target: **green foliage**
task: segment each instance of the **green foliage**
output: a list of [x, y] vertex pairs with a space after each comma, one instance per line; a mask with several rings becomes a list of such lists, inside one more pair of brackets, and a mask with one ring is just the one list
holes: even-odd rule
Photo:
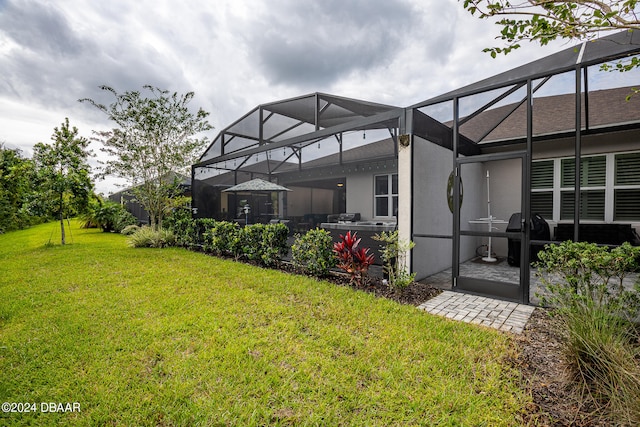
[[173, 210], [164, 222], [164, 226], [175, 234], [178, 246], [187, 247], [195, 243], [193, 237], [195, 233], [194, 219], [193, 221], [191, 210], [187, 208], [178, 208]]
[[359, 286], [364, 285], [367, 280], [368, 267], [374, 262], [374, 255], [369, 253], [369, 248], [363, 248], [359, 247], [361, 239], [357, 237], [357, 231], [352, 234], [349, 230], [345, 235], [340, 235], [340, 241], [333, 244], [333, 251], [337, 259], [337, 266], [345, 271], [350, 277], [351, 282]]
[[236, 260], [239, 259], [242, 253], [242, 247], [240, 235], [241, 229], [238, 223], [226, 221], [217, 221], [214, 225], [205, 236], [206, 236], [206, 241], [205, 250], [220, 255], [224, 255], [233, 256]]
[[[494, 57], [502, 53], [506, 54], [521, 47], [521, 42], [526, 41], [536, 42], [543, 46], [556, 39], [593, 39], [605, 31], [638, 30], [640, 26], [636, 11], [637, 0], [588, 0], [579, 2], [566, 0], [558, 1], [532, 1], [516, 3], [502, 0], [464, 0], [463, 6], [469, 13], [483, 19], [503, 17], [494, 23], [502, 28], [497, 38], [504, 41], [505, 46], [483, 49]], [[637, 59], [621, 62], [613, 68], [619, 71], [627, 71], [640, 65]]]
[[336, 258], [332, 250], [333, 244], [331, 234], [326, 230], [317, 228], [307, 232], [303, 235], [296, 235], [295, 242], [291, 247], [293, 264], [306, 270], [309, 274], [320, 277], [327, 275], [332, 267], [336, 267]]
[[532, 401], [509, 358], [514, 353], [513, 338], [496, 331], [425, 314], [419, 310], [332, 283], [212, 257], [177, 248], [157, 250], [128, 248], [122, 235], [89, 229], [79, 231], [72, 221], [74, 245], [43, 248], [53, 226], [49, 224], [0, 235], [0, 373], [0, 389], [4, 402], [81, 402], [80, 413], [1, 413], [1, 425], [42, 427], [56, 425], [99, 426], [312, 426], [481, 426], [502, 427], [522, 425], [521, 414]]
[[638, 259], [640, 259], [640, 247], [634, 247], [627, 243], [613, 249], [591, 243], [566, 241], [558, 245], [548, 245], [539, 255], [540, 261], [537, 265], [542, 280], [553, 297], [543, 298], [543, 302], [559, 306], [562, 310], [576, 307], [593, 305], [604, 310], [614, 316], [632, 321], [640, 316], [640, 291], [637, 286], [633, 289], [625, 289], [623, 282], [625, 277], [632, 271], [638, 269]]
[[137, 232], [141, 227], [137, 225], [129, 225], [125, 227], [124, 227], [120, 233], [126, 236], [132, 235], [133, 234]]
[[640, 248], [626, 243], [611, 250], [591, 243], [566, 241], [558, 245], [549, 245], [539, 255], [538, 272], [550, 295], [542, 298], [543, 303], [554, 305], [560, 324], [560, 331], [565, 337], [564, 351], [576, 377], [595, 399], [602, 404], [614, 419], [623, 424], [640, 425], [640, 344], [637, 327], [640, 316], [640, 284], [636, 283], [633, 289], [626, 288], [623, 281], [630, 271], [637, 270]]
[[232, 256], [237, 260], [241, 258], [261, 263], [266, 266], [271, 266], [277, 263], [288, 251], [287, 241], [288, 229], [285, 224], [253, 224], [241, 227], [235, 222], [218, 221], [213, 224], [205, 235], [205, 251], [212, 252], [218, 255], [227, 255]]
[[174, 209], [165, 222], [166, 228], [171, 230], [175, 234], [177, 243], [180, 246], [188, 248], [200, 248], [209, 244], [208, 239], [208, 233], [214, 227], [216, 223], [215, 219], [205, 218], [192, 219], [191, 208], [182, 207]]
[[60, 220], [61, 232], [61, 243], [65, 245], [64, 217], [68, 218], [84, 211], [87, 207], [93, 186], [89, 174], [88, 158], [90, 154], [88, 150], [89, 143], [87, 139], [78, 136], [78, 128], [69, 126], [69, 120], [67, 117], [60, 128], [56, 127], [52, 136], [53, 144], [49, 145], [39, 143], [35, 145], [33, 159], [35, 166], [38, 195], [43, 207], [52, 217]]
[[265, 226], [264, 224], [252, 224], [241, 228], [240, 237], [243, 256], [248, 260], [253, 261], [260, 261], [262, 256], [263, 250], [262, 244], [263, 238], [263, 233]]
[[138, 248], [142, 247], [153, 248], [162, 248], [176, 245], [176, 239], [174, 234], [170, 230], [162, 229], [157, 230], [147, 226], [139, 228], [136, 232], [127, 237], [127, 242], [129, 246]]
[[406, 287], [414, 281], [416, 273], [409, 273], [406, 259], [408, 253], [415, 246], [415, 242], [400, 239], [398, 230], [391, 232], [384, 231], [373, 236], [374, 240], [382, 242], [381, 249], [381, 257], [384, 264], [383, 267], [388, 279], [388, 286], [392, 289], [398, 290]]
[[283, 257], [287, 255], [289, 249], [287, 243], [287, 239], [289, 231], [287, 226], [284, 224], [278, 223], [276, 224], [267, 224], [262, 227], [262, 240], [260, 244], [262, 251], [260, 255], [260, 261], [266, 266], [271, 266], [277, 264]]
[[120, 233], [125, 227], [137, 224], [137, 219], [122, 205], [118, 203], [110, 201], [105, 201], [96, 196], [96, 198], [90, 202], [86, 211], [78, 217], [83, 221], [83, 228], [101, 228], [103, 232], [113, 232]]
[[194, 136], [213, 128], [206, 120], [208, 113], [201, 109], [192, 114], [188, 107], [194, 96], [193, 92], [180, 95], [145, 84], [144, 88], [150, 95], [144, 96], [140, 91], [128, 91], [121, 94], [109, 86], [100, 86], [101, 89], [113, 95], [115, 101], [107, 107], [90, 99], [81, 99], [80, 102], [88, 102], [104, 113], [118, 127], [106, 132], [94, 132], [95, 138], [104, 145], [103, 151], [109, 155], [110, 159], [103, 163], [102, 175], [113, 175], [127, 180], [131, 185], [131, 191], [137, 200], [149, 213], [152, 227], [161, 229], [163, 220], [175, 205], [171, 200], [180, 195], [180, 177], [175, 174], [190, 165], [208, 143], [207, 138], [195, 138]]
[[20, 150], [7, 149], [0, 142], [0, 233], [20, 229], [38, 223], [42, 221], [42, 215], [34, 209], [31, 203], [34, 195], [33, 181], [35, 173], [33, 162], [21, 156]]

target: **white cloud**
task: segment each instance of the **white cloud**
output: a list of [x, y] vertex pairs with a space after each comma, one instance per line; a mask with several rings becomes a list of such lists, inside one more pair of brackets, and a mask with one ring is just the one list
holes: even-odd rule
[[[111, 101], [97, 86], [107, 84], [119, 91], [137, 90], [147, 83], [178, 92], [195, 91], [193, 105], [211, 112], [210, 121], [216, 127], [210, 137], [258, 104], [318, 91], [400, 106], [407, 106], [547, 55], [566, 46], [559, 44], [543, 48], [533, 45], [524, 47], [514, 54], [494, 60], [480, 50], [495, 43], [493, 37], [497, 31], [491, 23], [471, 17], [457, 0], [307, 0], [223, 0], [214, 2], [154, 0], [97, 2], [92, 0], [47, 1], [19, 0], [1, 0], [0, 5], [0, 122], [0, 140], [27, 151], [38, 141], [48, 141], [53, 129], [67, 117], [86, 137], [93, 131], [111, 126], [96, 109], [76, 101], [87, 97], [102, 102]], [[101, 191], [109, 191], [109, 184], [102, 184]]]

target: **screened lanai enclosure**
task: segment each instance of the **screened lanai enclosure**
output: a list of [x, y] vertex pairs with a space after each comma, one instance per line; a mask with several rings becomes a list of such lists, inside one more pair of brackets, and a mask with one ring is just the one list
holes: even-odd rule
[[[595, 41], [587, 42], [502, 74], [417, 104], [410, 108], [414, 115], [425, 114], [447, 125], [453, 138], [452, 146], [443, 147], [424, 137], [414, 127], [411, 160], [412, 203], [411, 238], [416, 241], [412, 267], [422, 278], [445, 270], [451, 276], [454, 289], [529, 303], [533, 295], [530, 286], [536, 284], [535, 270], [530, 266], [543, 244], [565, 240], [586, 241], [616, 246], [626, 241], [638, 244], [637, 230], [640, 225], [640, 99], [633, 88], [640, 88], [640, 73], [636, 70], [623, 73], [602, 70], [602, 64], [614, 66], [619, 59], [628, 60], [640, 51], [640, 34], [623, 32]], [[449, 203], [441, 202], [445, 187]]]
[[[398, 228], [402, 237], [416, 242], [410, 265], [419, 280], [445, 275], [454, 289], [528, 303], [536, 280], [531, 263], [543, 244], [571, 239], [616, 246], [626, 240], [638, 245], [636, 230], [640, 227], [640, 94], [635, 95], [634, 88], [640, 88], [640, 73], [635, 70], [623, 73], [605, 71], [601, 67], [640, 53], [640, 40], [635, 33], [625, 32], [570, 48], [540, 60], [406, 108], [396, 107], [318, 93], [261, 105], [222, 131], [192, 169], [193, 216], [250, 222], [286, 222], [294, 233], [321, 226], [335, 234], [352, 230], [362, 235]], [[224, 192], [226, 188], [258, 177], [281, 185], [292, 191], [272, 192]]]
[[[317, 227], [323, 227], [338, 235], [356, 227], [363, 238], [382, 230], [393, 230], [396, 226], [395, 213], [398, 207], [397, 156], [398, 125], [403, 109], [395, 107], [318, 93], [259, 106], [221, 132], [193, 169], [193, 208], [195, 216], [252, 223], [283, 222], [294, 232], [302, 232]], [[282, 185], [292, 191], [280, 192], [226, 192], [227, 187], [258, 178]]]

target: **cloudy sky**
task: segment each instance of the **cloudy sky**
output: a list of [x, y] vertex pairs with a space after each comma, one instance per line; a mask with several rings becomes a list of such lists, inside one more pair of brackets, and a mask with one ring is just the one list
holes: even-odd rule
[[[104, 130], [111, 127], [105, 116], [89, 104], [77, 102], [81, 97], [107, 103], [111, 101], [98, 87], [106, 83], [120, 92], [141, 89], [145, 83], [178, 92], [194, 91], [193, 108], [201, 107], [211, 113], [210, 121], [216, 129], [208, 135], [212, 140], [218, 131], [259, 104], [318, 91], [398, 106], [407, 106], [569, 47], [564, 43], [543, 47], [531, 44], [508, 56], [493, 59], [481, 49], [496, 44], [497, 25], [468, 15], [457, 0], [202, 0], [113, 0], [102, 2], [91, 0], [40, 1], [22, 0], [0, 0], [0, 142], [11, 148], [21, 148], [27, 157], [36, 142], [49, 142], [54, 128], [67, 118], [88, 138], [93, 130]], [[97, 182], [97, 190], [107, 193], [114, 190], [109, 182]]]

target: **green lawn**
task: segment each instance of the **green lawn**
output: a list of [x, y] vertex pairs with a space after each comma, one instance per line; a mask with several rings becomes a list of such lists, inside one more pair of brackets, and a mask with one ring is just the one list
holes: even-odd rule
[[[36, 403], [36, 413], [0, 413], [0, 425], [249, 425], [419, 425], [482, 426], [519, 425], [519, 414], [529, 399], [519, 387], [518, 374], [503, 360], [514, 351], [509, 338], [497, 332], [432, 316], [419, 310], [344, 287], [177, 249], [135, 249], [127, 247], [123, 236], [73, 228], [72, 245], [44, 246], [57, 225], [46, 224], [27, 230], [0, 235], [0, 402]], [[42, 412], [41, 402], [80, 403], [80, 412], [60, 413]]]

